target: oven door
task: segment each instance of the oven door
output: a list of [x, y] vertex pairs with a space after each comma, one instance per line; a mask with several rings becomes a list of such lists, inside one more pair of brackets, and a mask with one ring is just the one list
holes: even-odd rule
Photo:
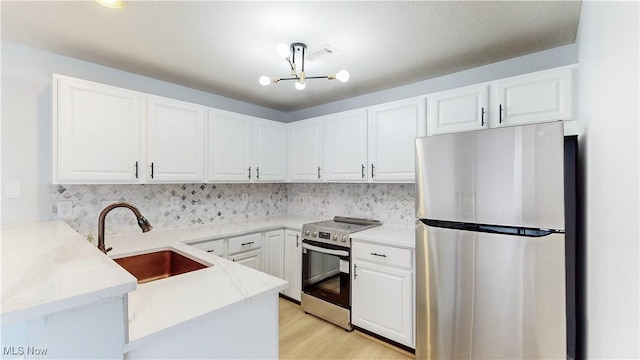
[[302, 279], [303, 293], [350, 310], [350, 248], [339, 246], [304, 239], [302, 244], [303, 250], [303, 262]]

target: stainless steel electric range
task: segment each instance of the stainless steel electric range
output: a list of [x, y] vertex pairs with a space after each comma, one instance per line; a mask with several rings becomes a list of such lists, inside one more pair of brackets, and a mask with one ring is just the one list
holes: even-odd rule
[[337, 216], [330, 220], [306, 224], [302, 227], [303, 247], [302, 285], [301, 306], [305, 312], [312, 314], [337, 325], [347, 330], [352, 330], [350, 313], [351, 305], [350, 291], [351, 237], [353, 233], [381, 225], [381, 221], [375, 220], [344, 217]]

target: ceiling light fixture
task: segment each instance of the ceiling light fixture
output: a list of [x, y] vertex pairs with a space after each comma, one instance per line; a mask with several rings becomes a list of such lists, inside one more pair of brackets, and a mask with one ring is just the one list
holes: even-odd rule
[[[347, 82], [349, 79], [349, 74], [346, 70], [342, 70], [335, 74], [323, 76], [311, 76], [307, 77], [305, 73], [305, 53], [307, 48], [306, 44], [300, 42], [296, 42], [288, 46], [284, 43], [280, 44], [276, 47], [277, 54], [285, 59], [289, 64], [291, 70], [290, 73], [291, 77], [283, 78], [273, 78], [265, 76], [260, 76], [259, 83], [264, 86], [284, 80], [295, 80], [295, 88], [302, 91], [306, 86], [306, 79], [325, 79], [332, 80], [336, 79], [341, 82]], [[300, 72], [298, 72], [298, 63], [300, 66]]]
[[121, 9], [125, 7], [127, 3], [123, 0], [95, 0], [98, 4], [102, 5], [102, 6], [114, 9]]

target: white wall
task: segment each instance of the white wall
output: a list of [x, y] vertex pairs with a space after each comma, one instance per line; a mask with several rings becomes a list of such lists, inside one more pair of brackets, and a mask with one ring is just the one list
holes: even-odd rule
[[639, 95], [639, 2], [600, 2], [584, 1], [582, 7], [577, 45], [580, 68], [580, 118], [582, 129], [580, 154], [586, 169], [586, 192], [587, 288], [587, 357], [594, 359], [640, 359], [639, 340], [639, 218]]

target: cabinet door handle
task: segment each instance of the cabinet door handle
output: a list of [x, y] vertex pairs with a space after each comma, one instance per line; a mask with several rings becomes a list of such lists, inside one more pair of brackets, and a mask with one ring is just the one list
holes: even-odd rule
[[299, 239], [300, 235], [298, 234], [296, 234], [296, 247], [299, 247], [300, 243], [299, 245]]
[[502, 117], [502, 113], [503, 109], [501, 103], [499, 106], [499, 123], [501, 124], [503, 120]]
[[483, 106], [481, 109], [481, 125], [483, 128], [485, 123], [484, 120], [485, 110]]
[[374, 256], [382, 257], [386, 258], [387, 256], [385, 254], [371, 253], [370, 254]]
[[362, 163], [361, 168], [362, 178], [365, 178], [365, 165], [363, 164]]
[[354, 264], [354, 281], [357, 277], [357, 266], [358, 265]]
[[374, 165], [372, 162], [371, 167], [371, 177], [373, 180], [374, 176]]
[[251, 166], [249, 166], [248, 171], [248, 178], [251, 179]]
[[254, 241], [250, 241], [252, 242], [242, 243], [241, 246], [243, 246], [250, 245], [255, 243]]
[[151, 166], [151, 179], [155, 178], [154, 177], [154, 164], [152, 161]]
[[259, 179], [259, 167], [256, 167], [256, 179]]
[[320, 170], [321, 172], [321, 167], [318, 166], [317, 171], [317, 176], [319, 180], [321, 177]]
[[138, 179], [138, 161], [136, 161], [135, 164], [135, 178]]

